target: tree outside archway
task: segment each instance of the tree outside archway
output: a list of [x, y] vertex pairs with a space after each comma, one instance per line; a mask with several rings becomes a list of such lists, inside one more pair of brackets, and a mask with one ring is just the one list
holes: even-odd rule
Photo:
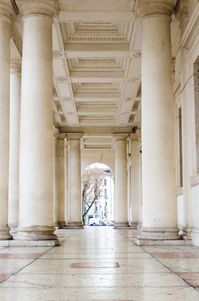
[[87, 167], [82, 177], [82, 193], [83, 215], [83, 221], [84, 225], [96, 225], [101, 226], [112, 225], [113, 215], [113, 207], [112, 203], [113, 195], [113, 186], [112, 173], [111, 169], [107, 166], [103, 164], [96, 163]]

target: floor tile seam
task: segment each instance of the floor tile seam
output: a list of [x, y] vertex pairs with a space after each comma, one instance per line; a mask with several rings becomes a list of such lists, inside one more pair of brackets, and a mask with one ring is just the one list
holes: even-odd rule
[[[81, 275], [85, 276], [98, 275], [104, 275], [104, 272], [100, 272], [98, 271], [94, 273], [77, 273], [77, 268], [75, 273], [71, 268], [71, 273], [69, 273], [70, 271], [69, 271], [66, 273], [59, 273], [39, 272], [31, 273], [33, 272], [27, 273], [21, 273], [20, 271], [20, 275], [34, 274], [35, 275], [52, 275], [50, 276], [59, 275]], [[105, 274], [108, 275], [142, 275], [148, 274], [146, 275], [161, 274], [175, 274], [172, 272], [163, 271], [161, 272], [153, 272], [155, 273], [147, 272], [137, 272], [133, 273], [119, 272], [115, 273], [115, 272], [110, 273], [110, 272]], [[180, 278], [182, 277], [177, 276]], [[80, 270], [82, 270], [81, 268]]]
[[[99, 254], [110, 254], [114, 253], [119, 254], [127, 254], [130, 252], [117, 252], [113, 251], [109, 253], [105, 252], [106, 253], [99, 252]], [[84, 250], [81, 250], [81, 252], [68, 252], [70, 255], [70, 253], [73, 254], [83, 254]], [[137, 252], [139, 251], [135, 251], [131, 253], [145, 253], [145, 251], [139, 252], [141, 251]], [[98, 254], [95, 252], [88, 252], [90, 253], [86, 253], [89, 254]], [[71, 250], [67, 250], [67, 248], [65, 251], [69, 251]], [[58, 253], [62, 253], [63, 252], [61, 249], [62, 252], [58, 252]], [[96, 250], [98, 250], [97, 248]], [[63, 253], [64, 254], [66, 252]]]
[[187, 281], [184, 279], [180, 277], [179, 272], [176, 272], [169, 267], [165, 265], [167, 264], [162, 263], [158, 258], [157, 258], [151, 254], [146, 250], [144, 251], [149, 254], [158, 262], [163, 266], [169, 270], [172, 274], [174, 274], [181, 279], [187, 284], [189, 285], [187, 286], [194, 288], [192, 289], [197, 290], [196, 287], [195, 287]]
[[[93, 257], [85, 258], [75, 257], [71, 258], [63, 257], [44, 257], [40, 259], [44, 260], [42, 259], [49, 260], [77, 260], [102, 260], [105, 258], [91, 258]], [[151, 259], [147, 257], [142, 257], [138, 256], [136, 257], [131, 257], [132, 261], [134, 259]], [[115, 258], [106, 258], [104, 259], [111, 260], [125, 260], [125, 258], [117, 258], [113, 257]], [[0, 258], [0, 260], [2, 259], [6, 259], [4, 258]], [[129, 258], [126, 258], [126, 260], [129, 260]], [[13, 258], [7, 258], [10, 259], [15, 259]]]
[[[103, 258], [40, 258], [40, 260], [45, 260], [45, 261], [49, 260], [53, 260], [53, 261], [57, 260], [59, 261], [63, 260], [67, 261], [72, 260], [70, 261], [75, 260], [82, 260], [80, 261], [85, 260], [83, 261], [92, 260], [103, 260]], [[131, 259], [137, 259], [135, 260], [139, 259], [143, 260], [148, 259], [152, 260], [154, 258], [142, 257], [134, 257]], [[122, 260], [126, 258], [107, 258], [105, 259], [112, 260], [116, 259], [114, 260], [118, 261], [116, 260]], [[8, 258], [10, 261], [10, 259], [13, 260], [12, 258]], [[110, 261], [104, 261], [107, 263]], [[127, 261], [130, 259], [125, 260]], [[1, 261], [1, 257], [0, 259]]]
[[[141, 262], [144, 258], [144, 260], [152, 260], [156, 258], [152, 256], [148, 257], [135, 257], [137, 258], [131, 257], [126, 259], [126, 258], [41, 258], [39, 257], [44, 256], [42, 255], [37, 258], [37, 259], [44, 260], [63, 260], [70, 261], [68, 260], [78, 259], [82, 261], [95, 261], [95, 259], [97, 259], [101, 260], [105, 259], [113, 261], [115, 259], [115, 260], [120, 259], [124, 261], [133, 261], [134, 259], [138, 260], [138, 258]], [[108, 262], [110, 261], [105, 261]]]
[[[190, 287], [189, 285], [185, 284], [186, 285], [164, 286], [160, 286], [138, 285], [129, 285], [121, 286], [123, 285], [116, 286], [118, 285], [104, 286], [99, 286], [101, 285], [96, 286], [92, 285], [92, 289], [96, 289], [101, 288], [101, 289], [114, 288], [118, 288], [116, 289], [123, 288], [133, 288], [131, 289], [138, 288], [156, 288], [161, 289], [176, 288], [180, 288], [182, 289]], [[33, 286], [35, 285], [29, 286], [0, 286], [0, 290], [3, 288], [11, 289], [14, 288], [20, 288], [25, 289], [23, 288], [31, 289], [35, 289], [33, 288], [40, 289], [46, 288], [51, 289], [49, 288], [56, 289], [73, 289], [77, 288], [86, 289], [90, 288], [90, 286], [54, 286], [42, 284], [41, 285]]]
[[55, 247], [50, 247], [49, 250], [46, 250], [45, 253], [41, 254], [36, 258], [33, 259], [28, 263], [15, 272], [7, 274], [7, 278], [5, 278], [2, 282], [1, 280], [0, 285], [6, 281], [9, 280], [10, 277], [15, 275], [20, 272], [27, 267], [37, 260], [42, 256], [48, 252]]
[[[161, 274], [168, 275], [173, 274], [173, 272], [167, 271], [162, 272], [162, 271], [160, 272], [128, 272], [130, 273], [122, 272], [118, 272], [117, 275], [135, 275], [140, 274], [138, 275], [144, 274], [142, 275], [146, 274], [149, 275], [159, 274], [163, 275]], [[54, 273], [40, 272], [31, 272], [28, 274], [34, 275], [38, 275], [36, 274], [42, 275], [51, 274], [49, 275], [54, 275]], [[69, 273], [58, 272], [55, 274], [60, 275], [66, 275]], [[89, 274], [84, 273], [87, 275], [96, 275], [95, 271], [94, 273], [87, 273]], [[72, 275], [85, 275], [83, 274], [78, 274], [73, 272]], [[27, 275], [27, 273], [22, 273], [20, 270], [20, 275]], [[107, 273], [105, 274], [107, 275], [111, 275], [114, 273], [109, 272]], [[102, 274], [103, 276], [103, 273], [97, 273], [100, 275]]]

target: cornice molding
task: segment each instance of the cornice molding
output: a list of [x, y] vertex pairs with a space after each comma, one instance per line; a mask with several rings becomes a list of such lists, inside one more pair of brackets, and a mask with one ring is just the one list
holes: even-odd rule
[[175, 14], [177, 18], [181, 19], [183, 16], [188, 14], [188, 1], [186, 0], [181, 0], [180, 2], [179, 0], [175, 8]]
[[0, 3], [0, 18], [2, 18], [2, 17], [6, 19], [4, 20], [8, 19], [8, 21], [13, 17], [14, 13], [14, 11], [11, 4], [9, 0], [1, 0]]
[[184, 29], [185, 29], [188, 22], [188, 0], [180, 0], [182, 1], [178, 1], [174, 12], [176, 17], [180, 22], [180, 26], [182, 31], [184, 31]]
[[182, 38], [181, 43], [182, 47], [191, 48], [194, 44], [196, 40], [198, 37], [199, 28], [198, 24], [199, 18], [199, 3], [198, 3], [187, 25], [183, 35]]
[[172, 14], [177, 1], [175, 0], [151, 0], [153, 1], [145, 0], [138, 0], [137, 13], [140, 18], [151, 17], [149, 16], [160, 15], [164, 15], [170, 17]]
[[52, 17], [55, 15], [56, 11], [55, 3], [54, 0], [17, 0], [17, 5], [21, 15], [23, 16], [35, 14], [40, 14]]

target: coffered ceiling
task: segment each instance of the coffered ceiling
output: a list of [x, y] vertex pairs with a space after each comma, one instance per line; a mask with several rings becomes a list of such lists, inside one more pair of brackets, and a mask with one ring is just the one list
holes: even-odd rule
[[[140, 101], [141, 87], [140, 83], [141, 37], [141, 26], [135, 15], [136, 0], [54, 0], [58, 13], [54, 18], [53, 27], [53, 105], [54, 125], [62, 132], [74, 132], [80, 131], [84, 133], [85, 137], [85, 145], [89, 146], [89, 134], [93, 133], [99, 136], [103, 148], [109, 145], [111, 135], [115, 132], [130, 132], [135, 125], [139, 127], [140, 113]], [[16, 49], [20, 54], [21, 50], [22, 22], [18, 17], [13, 28], [12, 55], [16, 55]], [[95, 135], [90, 143], [96, 147], [96, 139]]]
[[53, 101], [54, 113], [54, 123], [64, 131], [81, 130], [88, 132], [92, 128], [93, 131], [103, 132], [104, 128], [110, 133], [113, 131], [129, 131], [138, 121], [140, 106], [140, 25], [136, 19], [134, 14], [135, 6], [135, 0], [111, 0], [107, 1], [87, 0], [59, 0], [57, 3], [59, 13], [53, 25], [53, 51], [54, 97]]

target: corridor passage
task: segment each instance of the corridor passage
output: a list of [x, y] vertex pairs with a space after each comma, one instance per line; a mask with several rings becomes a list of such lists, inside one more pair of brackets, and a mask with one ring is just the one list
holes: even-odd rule
[[199, 248], [186, 246], [173, 247], [169, 246], [161, 247], [138, 247], [133, 244], [134, 235], [132, 230], [115, 230], [109, 227], [91, 227], [83, 230], [59, 230], [58, 234], [61, 240], [61, 246], [50, 248], [39, 247], [31, 248], [0, 248], [0, 300], [5, 301], [89, 301], [93, 300], [99, 301], [199, 301]]

